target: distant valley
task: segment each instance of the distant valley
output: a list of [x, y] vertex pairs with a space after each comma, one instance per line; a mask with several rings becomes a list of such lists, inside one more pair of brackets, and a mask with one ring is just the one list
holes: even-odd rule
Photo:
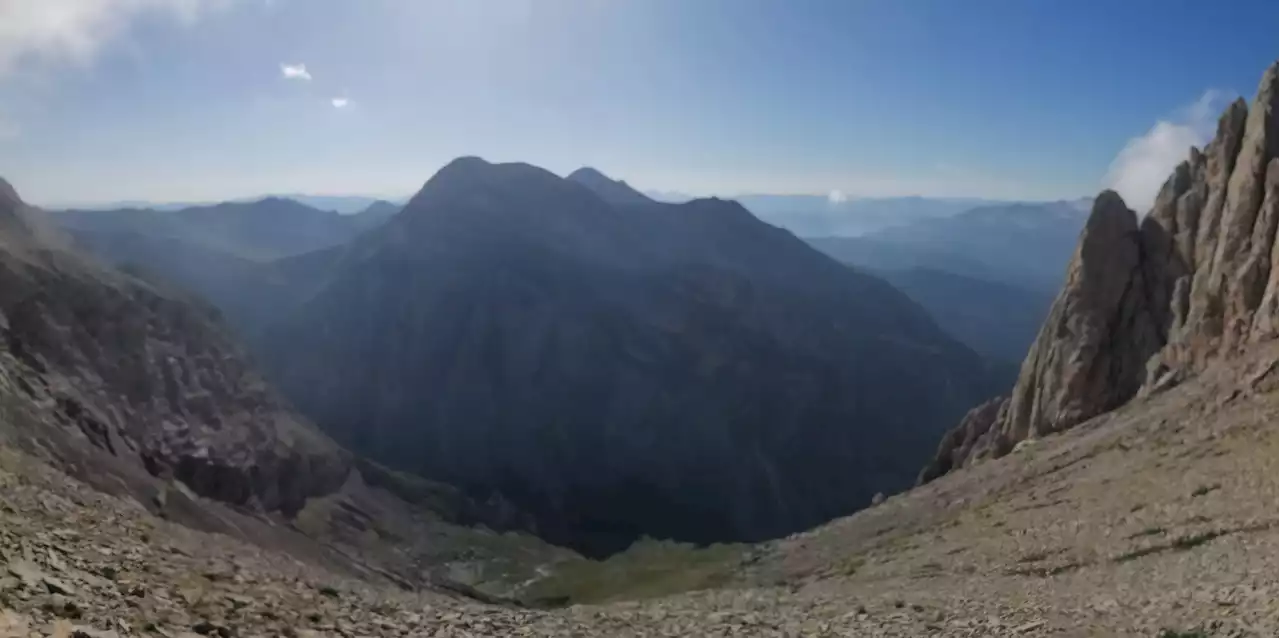
[[843, 262], [882, 271], [928, 268], [988, 281], [1004, 283], [1034, 290], [1053, 292], [1061, 282], [1063, 271], [1087, 218], [1090, 200], [1056, 202], [995, 204], [971, 208], [954, 215], [933, 217], [890, 226], [859, 236], [810, 236], [808, 241], [817, 248]]

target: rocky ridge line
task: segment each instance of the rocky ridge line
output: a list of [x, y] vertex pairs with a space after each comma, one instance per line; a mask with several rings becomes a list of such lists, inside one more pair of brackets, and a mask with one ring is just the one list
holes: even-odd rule
[[1118, 407], [1140, 393], [1164, 390], [1185, 380], [1216, 358], [1234, 357], [1252, 345], [1273, 339], [1277, 333], [1276, 235], [1277, 231], [1277, 68], [1274, 63], [1265, 73], [1251, 106], [1238, 98], [1221, 116], [1214, 139], [1201, 151], [1195, 148], [1164, 184], [1149, 214], [1140, 220], [1114, 191], [1100, 193], [1068, 267], [1065, 282], [1024, 362], [1012, 392], [978, 407], [941, 440], [936, 457], [920, 472], [919, 484], [977, 460], [1007, 454], [1020, 442], [1063, 430]]

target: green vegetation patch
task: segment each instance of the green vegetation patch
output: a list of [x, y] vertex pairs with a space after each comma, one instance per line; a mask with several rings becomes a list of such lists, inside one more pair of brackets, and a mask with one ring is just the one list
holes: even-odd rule
[[1197, 629], [1186, 631], [1179, 631], [1168, 629], [1164, 629], [1158, 634], [1158, 638], [1209, 638], [1209, 634], [1203, 630]]
[[683, 592], [714, 588], [727, 584], [744, 561], [748, 545], [718, 544], [705, 547], [643, 538], [625, 551], [603, 560], [573, 559], [556, 564], [550, 575], [529, 586], [520, 597], [528, 604], [538, 606], [554, 606], [661, 597]]

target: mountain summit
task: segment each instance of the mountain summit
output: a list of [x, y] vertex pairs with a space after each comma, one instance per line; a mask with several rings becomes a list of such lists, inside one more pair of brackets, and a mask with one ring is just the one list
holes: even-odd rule
[[992, 387], [984, 361], [937, 329], [926, 313], [886, 283], [838, 264], [786, 232], [762, 223], [735, 202], [710, 200], [636, 207], [612, 204], [578, 183], [526, 164], [494, 164], [467, 157], [442, 168], [393, 220], [358, 239], [338, 258], [323, 287], [271, 330], [263, 358], [272, 376], [293, 402], [342, 442], [383, 462], [482, 492], [500, 492], [536, 513], [543, 535], [593, 552], [618, 550], [643, 535], [705, 541], [756, 539], [785, 534], [868, 504], [875, 493], [911, 483], [913, 459], [926, 454], [942, 427]]
[[646, 204], [655, 203], [654, 200], [636, 190], [622, 180], [613, 180], [594, 168], [584, 167], [576, 170], [567, 176], [566, 179], [583, 185], [611, 204]]

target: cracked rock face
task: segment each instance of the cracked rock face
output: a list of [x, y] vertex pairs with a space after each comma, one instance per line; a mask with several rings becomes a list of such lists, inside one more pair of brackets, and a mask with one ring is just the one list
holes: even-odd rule
[[11, 186], [0, 180], [0, 409], [5, 413], [0, 428], [13, 428], [19, 439], [61, 461], [64, 467], [109, 489], [134, 491], [146, 475], [179, 481], [198, 495], [265, 510], [297, 511], [308, 497], [338, 489], [350, 469], [349, 455], [282, 404], [223, 333], [211, 311], [122, 274], [102, 268], [65, 249], [40, 212], [25, 205]]
[[1167, 180], [1148, 215], [1140, 220], [1113, 191], [1100, 193], [1067, 270], [1064, 285], [1024, 362], [1006, 408], [995, 414], [988, 403], [978, 408], [942, 440], [936, 459], [920, 473], [922, 483], [983, 456], [1002, 456], [1021, 441], [1065, 429], [1124, 404], [1144, 389], [1162, 389], [1196, 372], [1215, 358], [1232, 357], [1277, 335], [1277, 123], [1277, 66], [1269, 67], [1251, 104], [1239, 99], [1222, 114], [1215, 137], [1202, 151], [1195, 149]]

